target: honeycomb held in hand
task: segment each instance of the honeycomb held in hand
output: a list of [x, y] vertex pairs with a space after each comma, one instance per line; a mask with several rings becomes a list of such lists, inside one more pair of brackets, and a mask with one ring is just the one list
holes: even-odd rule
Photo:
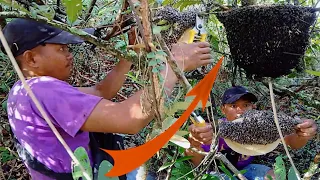
[[[279, 144], [281, 140], [274, 119], [272, 111], [264, 111], [250, 110], [243, 114], [240, 118], [233, 121], [227, 121], [223, 122], [219, 125], [220, 129], [220, 137], [224, 138], [227, 145], [234, 151], [244, 155], [253, 156], [263, 155], [268, 153], [274, 150]], [[277, 116], [278, 116], [279, 123], [283, 136], [289, 135], [294, 132], [295, 126], [301, 122], [301, 120], [292, 118], [280, 112]]]
[[[220, 133], [220, 137], [229, 139], [236, 142], [240, 144], [249, 144], [247, 145], [257, 144], [264, 145], [272, 143], [276, 141], [280, 138], [276, 125], [274, 121], [274, 116], [272, 111], [267, 111], [249, 110], [244, 113], [239, 119], [232, 121], [224, 121], [219, 124]], [[296, 124], [302, 123], [300, 119], [295, 119], [283, 113], [278, 113], [277, 115], [281, 131], [284, 136], [294, 133]]]

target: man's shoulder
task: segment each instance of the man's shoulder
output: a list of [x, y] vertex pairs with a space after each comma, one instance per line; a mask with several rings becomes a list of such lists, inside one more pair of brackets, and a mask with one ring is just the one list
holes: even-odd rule
[[[41, 93], [48, 93], [57, 89], [61, 90], [66, 89], [72, 90], [76, 90], [78, 89], [74, 87], [68, 83], [64, 81], [57, 79], [53, 77], [47, 76], [41, 76], [39, 77], [35, 77], [25, 80], [26, 84], [30, 87], [31, 91], [38, 94]], [[18, 80], [12, 87], [10, 90], [9, 96], [23, 95], [27, 94], [27, 91], [24, 85], [21, 80]]]

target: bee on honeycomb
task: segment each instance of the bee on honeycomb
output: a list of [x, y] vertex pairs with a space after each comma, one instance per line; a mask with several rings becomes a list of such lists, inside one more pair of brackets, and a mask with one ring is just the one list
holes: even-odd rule
[[158, 26], [169, 25], [170, 27], [165, 29], [161, 31], [161, 35], [168, 47], [171, 49], [173, 44], [178, 42], [178, 41], [183, 34], [186, 30], [195, 26], [196, 21], [196, 17], [197, 11], [185, 11], [181, 12], [177, 10], [170, 6], [165, 6], [165, 7], [161, 9], [156, 12], [153, 19], [154, 23], [158, 25]]
[[[232, 121], [224, 121], [219, 124], [220, 137], [229, 139], [241, 144], [250, 144], [248, 145], [257, 144], [264, 145], [272, 143], [276, 141], [280, 138], [276, 125], [274, 121], [274, 116], [272, 111], [262, 110], [264, 111], [253, 110], [249, 110], [242, 114], [239, 119]], [[277, 115], [281, 131], [284, 136], [292, 134], [295, 130], [295, 126], [302, 122], [300, 119], [296, 119], [289, 116], [283, 113], [277, 113]]]

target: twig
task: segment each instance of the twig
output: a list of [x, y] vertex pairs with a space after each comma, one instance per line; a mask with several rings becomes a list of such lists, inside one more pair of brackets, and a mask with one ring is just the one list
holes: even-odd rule
[[74, 27], [70, 27], [67, 25], [58, 21], [52, 20], [51, 21], [48, 19], [44, 17], [40, 16], [33, 17], [30, 15], [24, 12], [0, 12], [0, 18], [23, 18], [37, 20], [35, 21], [46, 23], [50, 25], [63, 30], [71, 33], [72, 34], [76, 35], [93, 44], [100, 47], [106, 51], [106, 52], [119, 58], [119, 57], [124, 58], [128, 60], [132, 60], [133, 61], [137, 59], [137, 57], [133, 57], [127, 54], [123, 54], [123, 53], [115, 49], [113, 45], [109, 43], [90, 34], [85, 32], [80, 29]]
[[[167, 176], [166, 176], [165, 180], [169, 180], [171, 175], [172, 167], [173, 169], [173, 164], [168, 168], [167, 172]], [[178, 149], [178, 147], [175, 147], [175, 151], [176, 150], [172, 160], [172, 162], [175, 162], [177, 160], [179, 152]]]
[[0, 160], [0, 174], [3, 179], [4, 180], [6, 179], [2, 169], [2, 164]]
[[133, 2], [132, 4], [132, 0], [127, 0], [131, 8], [133, 13], [134, 13], [135, 18], [139, 29], [143, 40], [145, 45], [146, 51], [149, 52], [150, 52], [150, 48], [147, 40], [145, 35], [144, 28], [140, 19], [138, 15], [138, 13], [135, 8]]
[[230, 162], [223, 154], [219, 153], [217, 153], [215, 157], [223, 162], [236, 176], [237, 174], [237, 177], [241, 180], [247, 180], [246, 177], [243, 176]]
[[168, 62], [174, 72], [178, 78], [178, 79], [182, 80], [182, 82], [186, 89], [188, 90], [192, 89], [192, 87], [190, 83], [189, 83], [187, 79], [184, 75], [183, 73], [178, 66], [174, 58], [174, 57], [166, 44], [160, 34], [157, 34], [155, 35], [160, 42], [160, 44], [161, 46], [168, 56]]
[[300, 175], [294, 164], [294, 163], [287, 148], [287, 146], [282, 133], [281, 130], [278, 119], [276, 109], [275, 101], [271, 79], [269, 79], [269, 88], [271, 100], [273, 112], [274, 113], [274, 117], [275, 123], [277, 127], [278, 131], [279, 134], [285, 150], [291, 164], [295, 172], [298, 179], [299, 180], [301, 179]]
[[55, 127], [46, 113], [37, 99], [29, 86], [26, 82], [22, 72], [21, 71], [17, 63], [3, 34], [2, 29], [1, 27], [0, 29], [0, 37], [2, 44], [4, 48], [20, 79], [25, 88], [33, 102], [34, 102], [37, 108], [42, 116], [48, 124], [51, 129], [57, 138], [66, 150], [69, 155], [75, 163], [75, 164], [80, 166], [80, 170], [81, 170], [86, 179], [91, 180], [91, 179], [88, 174], [75, 156], [70, 148], [66, 143]]
[[123, 2], [122, 7], [119, 11], [116, 17], [116, 19], [114, 23], [113, 22], [113, 27], [111, 31], [109, 32], [108, 33], [104, 39], [105, 40], [109, 40], [109, 39], [117, 34], [119, 34], [120, 33], [116, 31], [118, 31], [122, 32], [121, 28], [122, 29], [123, 27], [124, 29], [123, 24], [127, 23], [125, 22], [131, 19], [129, 18], [125, 20], [123, 20], [125, 16], [123, 13], [128, 8], [129, 2], [127, 0], [123, 0], [125, 1]]
[[85, 22], [90, 18], [92, 10], [93, 10], [97, 0], [92, 0], [90, 4], [90, 6], [86, 15], [84, 19], [84, 23]]
[[312, 163], [311, 161], [311, 163], [308, 170], [304, 175], [303, 179], [306, 180], [310, 180], [312, 176], [316, 173], [317, 169], [319, 170], [318, 165], [319, 167], [320, 158], [320, 154], [317, 154], [314, 159]]

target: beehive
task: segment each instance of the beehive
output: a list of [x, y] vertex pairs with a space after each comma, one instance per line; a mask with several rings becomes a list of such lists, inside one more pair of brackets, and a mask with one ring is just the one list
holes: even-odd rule
[[293, 69], [297, 68], [299, 64], [302, 60], [309, 42], [310, 32], [310, 28], [316, 20], [316, 11], [314, 8], [291, 5], [254, 5], [234, 9], [218, 13], [217, 16], [218, 20], [224, 25], [226, 31], [227, 39], [232, 57], [235, 61], [235, 65], [243, 69], [249, 78], [255, 77], [259, 78], [264, 77], [270, 77], [274, 78], [289, 74]]

